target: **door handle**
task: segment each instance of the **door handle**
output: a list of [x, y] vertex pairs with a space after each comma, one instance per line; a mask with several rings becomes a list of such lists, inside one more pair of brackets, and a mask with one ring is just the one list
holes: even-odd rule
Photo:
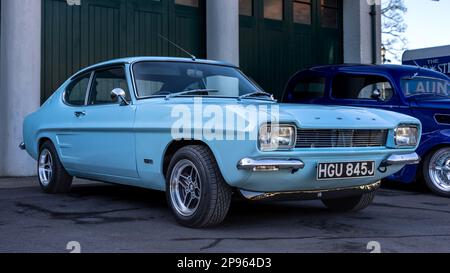
[[84, 111], [77, 111], [73, 113], [75, 114], [74, 115], [77, 117], [86, 116], [86, 112]]

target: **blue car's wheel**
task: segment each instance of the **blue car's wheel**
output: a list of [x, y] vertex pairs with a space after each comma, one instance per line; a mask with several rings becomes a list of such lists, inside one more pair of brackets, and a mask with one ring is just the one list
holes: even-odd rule
[[168, 202], [173, 211], [178, 222], [183, 225], [191, 227], [204, 227], [216, 225], [222, 222], [227, 215], [231, 201], [232, 190], [226, 183], [221, 174], [214, 157], [211, 152], [207, 147], [194, 145], [184, 147], [175, 154], [170, 163], [166, 177], [166, 194]]
[[450, 197], [450, 147], [446, 147], [437, 150], [431, 153], [426, 156], [423, 165], [423, 172], [426, 183], [429, 188], [435, 193], [442, 196]]
[[43, 191], [50, 193], [64, 193], [69, 191], [72, 183], [73, 177], [68, 174], [62, 165], [60, 161], [59, 157], [53, 144], [49, 141], [46, 141], [40, 148], [39, 156], [38, 161], [37, 168], [39, 183]]

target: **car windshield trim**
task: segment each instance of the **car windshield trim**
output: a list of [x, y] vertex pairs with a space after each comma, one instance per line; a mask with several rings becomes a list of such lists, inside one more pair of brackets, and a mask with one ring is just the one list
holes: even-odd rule
[[[177, 63], [191, 64], [196, 65], [217, 66], [226, 67], [234, 69], [238, 73], [253, 86], [255, 90], [260, 90], [261, 93], [266, 93], [260, 86], [245, 74], [241, 71], [239, 67], [224, 63], [210, 63], [198, 61], [168, 60], [164, 61], [160, 60], [139, 60], [137, 61], [131, 62], [129, 67], [133, 89], [133, 92], [135, 96], [136, 100], [140, 100], [156, 98], [164, 98], [168, 95], [155, 95], [141, 96], [137, 89], [137, 84], [135, 74], [135, 65], [142, 63], [160, 62]], [[203, 97], [208, 98], [215, 98], [238, 99], [240, 96], [219, 96], [209, 95]], [[255, 96], [254, 100], [275, 101], [274, 97], [270, 98], [256, 98]], [[191, 95], [186, 95], [185, 97], [191, 97]], [[184, 92], [183, 90], [179, 92]]]

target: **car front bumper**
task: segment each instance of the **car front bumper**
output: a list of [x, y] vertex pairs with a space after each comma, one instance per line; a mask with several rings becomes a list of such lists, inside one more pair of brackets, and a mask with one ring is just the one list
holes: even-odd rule
[[[284, 169], [292, 170], [296, 172], [297, 171], [304, 168], [305, 166], [304, 162], [300, 160], [296, 159], [284, 159], [262, 158], [257, 159], [251, 158], [244, 158], [237, 163], [237, 168], [241, 170], [260, 171], [278, 171]], [[397, 165], [411, 165], [420, 163], [420, 158], [417, 153], [412, 153], [410, 154], [403, 154], [405, 155], [395, 154], [390, 156], [380, 164], [380, 167], [386, 166]]]
[[[420, 158], [417, 154], [411, 151], [395, 151], [387, 154], [385, 150], [373, 153], [361, 152], [350, 153], [344, 152], [340, 153], [312, 154], [303, 153], [286, 155], [283, 157], [277, 157], [272, 154], [267, 156], [261, 155], [253, 157], [241, 157], [234, 166], [235, 172], [238, 176], [233, 179], [226, 180], [231, 186], [244, 191], [250, 192], [275, 194], [287, 192], [324, 191], [354, 188], [375, 183], [400, 170], [406, 165], [419, 163]], [[341, 178], [325, 180], [319, 180], [317, 177], [317, 167], [319, 163], [348, 162], [363, 162], [366, 161], [374, 161], [376, 169], [374, 176], [368, 177]]]
[[390, 165], [414, 165], [419, 164], [421, 159], [419, 155], [416, 153], [410, 153], [412, 154], [407, 154], [403, 155], [397, 154], [392, 155], [386, 159], [384, 163], [389, 166]]

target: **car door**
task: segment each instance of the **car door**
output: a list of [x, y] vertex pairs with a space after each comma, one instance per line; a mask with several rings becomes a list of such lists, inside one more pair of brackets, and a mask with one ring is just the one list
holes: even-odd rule
[[135, 107], [132, 103], [128, 104], [120, 103], [111, 99], [111, 91], [116, 88], [122, 88], [125, 92], [127, 101], [131, 102], [130, 95], [130, 89], [127, 82], [124, 66], [106, 68], [94, 71], [90, 81], [91, 82], [85, 106], [77, 109], [74, 113], [75, 120], [73, 123], [73, 130], [78, 133], [72, 139], [72, 144], [75, 156], [78, 160], [77, 165], [77, 169], [84, 177], [114, 182], [127, 182], [127, 179], [131, 181], [137, 179], [137, 174], [135, 150], [135, 136], [133, 128], [135, 115]]

